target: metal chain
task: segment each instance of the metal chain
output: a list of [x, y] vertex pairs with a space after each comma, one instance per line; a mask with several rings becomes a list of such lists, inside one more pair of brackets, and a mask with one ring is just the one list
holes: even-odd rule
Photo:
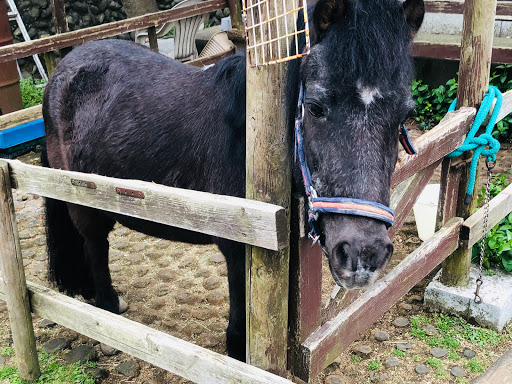
[[480, 304], [484, 301], [479, 294], [480, 288], [483, 283], [482, 276], [483, 265], [483, 261], [485, 253], [485, 242], [488, 230], [489, 205], [490, 195], [490, 185], [491, 181], [492, 171], [495, 165], [495, 162], [488, 162], [486, 159], [487, 173], [487, 180], [485, 189], [484, 202], [483, 210], [484, 210], [482, 237], [480, 244], [479, 276], [476, 280], [476, 288], [474, 300], [475, 303]]

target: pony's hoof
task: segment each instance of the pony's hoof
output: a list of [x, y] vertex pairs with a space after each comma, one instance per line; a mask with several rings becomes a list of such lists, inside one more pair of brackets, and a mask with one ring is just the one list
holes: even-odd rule
[[119, 314], [125, 313], [128, 309], [128, 305], [127, 302], [120, 298], [119, 299]]
[[115, 348], [103, 343], [100, 343], [100, 349], [104, 356], [112, 356], [120, 352], [120, 351]]

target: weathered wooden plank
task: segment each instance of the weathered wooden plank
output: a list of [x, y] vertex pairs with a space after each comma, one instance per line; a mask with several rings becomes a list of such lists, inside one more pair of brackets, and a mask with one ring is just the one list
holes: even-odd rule
[[[488, 230], [489, 230], [512, 211], [512, 184], [495, 196], [489, 203]], [[470, 248], [478, 241], [482, 238], [483, 228], [484, 209], [481, 208], [469, 217], [463, 224], [461, 231], [460, 238], [464, 243], [464, 248]]]
[[[92, 207], [107, 211], [139, 218], [254, 245], [277, 250], [288, 246], [288, 233], [285, 210], [281, 207], [252, 200], [169, 187], [142, 181], [110, 178], [102, 176], [40, 167], [28, 165], [15, 160], [8, 160], [13, 180], [13, 186], [27, 192], [35, 193], [43, 196]], [[125, 196], [116, 192], [116, 187], [143, 192], [144, 198]]]
[[395, 186], [402, 182], [421, 170], [443, 158], [447, 154], [451, 152], [462, 144], [466, 134], [469, 130], [477, 111], [473, 108], [463, 108], [456, 112], [451, 112], [435, 127], [423, 135], [413, 143], [418, 153], [413, 156], [404, 153], [399, 157], [395, 171], [392, 178], [392, 186]]
[[[491, 54], [493, 42], [496, 8], [497, 0], [466, 0], [465, 5], [462, 37], [461, 56], [459, 67], [459, 83], [457, 95], [457, 108], [466, 107], [479, 107], [484, 95], [488, 91], [491, 60]], [[470, 249], [461, 247], [444, 261], [440, 280], [443, 284], [451, 286], [466, 286], [469, 282], [469, 271], [472, 253]], [[461, 218], [466, 219], [475, 212], [478, 193], [478, 182], [472, 194], [472, 201], [465, 205], [466, 193], [461, 193], [462, 189], [466, 187], [470, 178], [470, 165], [466, 164], [461, 173], [456, 215]], [[461, 157], [464, 161], [472, 156], [468, 153], [464, 153]], [[478, 166], [475, 179], [479, 180]]]
[[[502, 105], [498, 114], [497, 121], [501, 120], [509, 114], [512, 113], [512, 90], [506, 91], [503, 95]], [[486, 125], [488, 122], [490, 118], [491, 113], [490, 112], [482, 125]], [[493, 110], [496, 103], [495, 99], [493, 103], [492, 110]]]
[[322, 263], [323, 257], [321, 249], [318, 245], [313, 246], [304, 229], [306, 225], [305, 198], [301, 196], [293, 196], [291, 214], [290, 271], [290, 293], [289, 318], [291, 358], [291, 366], [292, 372], [298, 369], [296, 365], [299, 361], [296, 356], [300, 345], [309, 335], [321, 325], [321, 311]]
[[[462, 14], [464, 9], [464, 0], [425, 0], [425, 11], [428, 13], [443, 13]], [[508, 1], [498, 1], [496, 14], [500, 16], [512, 16], [512, 4]]]
[[34, 120], [42, 118], [42, 109], [41, 105], [37, 105], [32, 107], [13, 112], [0, 116], [0, 131], [3, 130], [27, 123]]
[[[461, 35], [448, 35], [438, 34], [418, 33], [415, 38], [412, 48], [412, 55], [416, 57], [422, 57], [443, 59], [450, 60], [459, 60], [461, 50]], [[512, 40], [502, 37], [496, 37], [494, 40], [491, 59], [492, 63], [499, 63], [512, 64]]]
[[[33, 283], [27, 282], [34, 314], [53, 321], [86, 336], [107, 344], [131, 355], [199, 384], [239, 383], [256, 384], [291, 384], [292, 382], [270, 373], [228, 357], [198, 346], [154, 329], [74, 299]], [[5, 299], [5, 286], [0, 281], [0, 298]]]
[[158, 12], [101, 25], [64, 33], [26, 42], [0, 47], [0, 62], [8, 61], [62, 48], [82, 44], [86, 42], [105, 38], [139, 29], [146, 28], [167, 22], [174, 21], [211, 12], [224, 8], [228, 6], [227, 0], [209, 0], [201, 3], [174, 9]]
[[412, 209], [417, 199], [429, 181], [442, 160], [438, 160], [397, 186], [391, 198], [391, 207], [395, 212], [395, 220], [394, 224], [388, 231], [390, 238], [393, 238], [399, 230]]
[[[290, 133], [287, 128], [285, 91], [288, 62], [253, 69], [247, 66], [246, 75], [246, 198], [275, 203], [283, 206], [289, 214], [291, 195], [291, 171], [289, 147]], [[264, 250], [260, 248], [246, 246], [246, 317], [247, 363], [281, 374], [285, 373], [287, 368], [289, 273], [289, 247], [278, 253]], [[274, 11], [278, 14], [284, 14], [284, 2], [276, 2]], [[280, 36], [286, 35], [285, 23], [281, 22], [275, 31]], [[261, 38], [270, 41], [270, 29], [263, 28]], [[286, 46], [282, 43], [280, 55], [285, 56]], [[260, 21], [264, 19], [263, 15], [254, 14], [254, 18]], [[287, 20], [289, 26], [294, 21], [288, 14]], [[289, 231], [289, 215], [287, 221]]]
[[355, 302], [336, 316], [333, 320], [329, 321], [311, 335], [301, 346], [302, 370], [296, 374], [303, 380], [307, 381], [317, 375], [353, 342], [359, 335], [367, 330], [378, 318], [443, 260], [447, 256], [457, 248], [460, 228], [462, 224], [462, 219], [455, 218], [407, 257], [387, 275], [375, 283]]
[[440, 197], [436, 220], [436, 230], [440, 229], [449, 219], [456, 216], [456, 212], [457, 202], [459, 194], [460, 180], [462, 170], [463, 162], [457, 159], [444, 158], [442, 162], [441, 176]]
[[19, 374], [22, 380], [32, 382], [39, 378], [40, 372], [29, 301], [24, 272], [23, 261], [16, 222], [16, 217], [11, 189], [8, 165], [5, 161], [0, 161], [0, 262], [2, 282], [5, 286], [5, 291], [12, 336], [17, 359], [16, 360]]

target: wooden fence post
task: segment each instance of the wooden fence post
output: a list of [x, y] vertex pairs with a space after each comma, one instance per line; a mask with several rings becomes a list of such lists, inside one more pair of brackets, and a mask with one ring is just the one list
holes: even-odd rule
[[[459, 70], [459, 85], [457, 97], [457, 108], [468, 106], [478, 108], [483, 99], [483, 96], [488, 89], [494, 31], [494, 24], [496, 12], [497, 0], [465, 0], [464, 18], [460, 65]], [[471, 261], [471, 249], [465, 249], [461, 247], [444, 261], [441, 280], [446, 285], [462, 286], [469, 284], [469, 269]], [[476, 184], [471, 205], [464, 205], [463, 201], [469, 176], [469, 162], [466, 163], [461, 172], [456, 212], [457, 216], [466, 219], [476, 210], [476, 202], [478, 194], [478, 172], [476, 178]], [[444, 168], [448, 171], [450, 166], [445, 164]], [[464, 156], [463, 160], [468, 160], [468, 156]]]
[[6, 288], [6, 298], [14, 346], [16, 355], [18, 370], [21, 379], [30, 382], [35, 381], [40, 375], [40, 371], [31, 316], [29, 298], [26, 285], [23, 263], [17, 228], [8, 167], [6, 162], [0, 160], [0, 254], [2, 274], [2, 278]]
[[[64, 0], [50, 0], [50, 3], [52, 11], [52, 20], [56, 29], [56, 34], [59, 34], [69, 32], [69, 27], [66, 14]], [[72, 47], [65, 47], [60, 49], [61, 58], [68, 54], [72, 49]], [[50, 73], [47, 74], [50, 75]]]
[[[246, 198], [275, 203], [287, 209], [288, 229], [291, 186], [290, 153], [290, 134], [286, 119], [285, 96], [287, 62], [253, 68], [247, 66], [246, 127]], [[247, 362], [251, 364], [282, 375], [287, 367], [287, 340], [289, 277], [289, 248], [276, 252], [249, 246], [246, 249], [246, 278]], [[269, 41], [268, 28], [262, 28], [265, 41]], [[284, 36], [284, 23], [280, 23], [282, 28], [278, 32], [280, 36]], [[276, 15], [284, 14], [283, 9], [276, 9]], [[284, 57], [286, 47], [282, 44]], [[275, 29], [271, 35], [276, 36]]]

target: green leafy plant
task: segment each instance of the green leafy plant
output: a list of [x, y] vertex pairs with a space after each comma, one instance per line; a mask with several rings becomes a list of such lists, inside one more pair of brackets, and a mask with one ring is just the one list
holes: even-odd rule
[[[432, 89], [421, 80], [414, 81], [411, 88], [414, 101], [415, 101], [415, 114], [414, 118], [419, 124], [420, 129], [429, 129], [436, 125], [446, 114], [451, 103], [456, 97], [458, 86], [457, 78], [452, 78], [443, 85]], [[490, 84], [496, 86], [502, 93], [512, 89], [512, 65], [507, 65], [496, 66], [490, 77]], [[512, 116], [510, 115], [496, 124], [492, 134], [497, 139], [504, 142], [512, 142], [512, 131], [509, 129], [512, 125]]]
[[20, 81], [20, 87], [22, 98], [23, 107], [26, 108], [41, 104], [42, 102], [44, 91], [44, 81], [40, 80], [33, 80], [32, 78], [28, 78]]
[[396, 348], [394, 348], [392, 352], [393, 355], [399, 357], [406, 357], [406, 353]]
[[354, 362], [358, 363], [362, 361], [361, 357], [360, 357], [356, 355], [352, 355], [351, 358], [352, 362]]
[[[489, 231], [485, 239], [485, 243], [483, 263], [483, 267], [488, 270], [491, 268], [502, 268], [508, 272], [512, 272], [512, 213], [504, 218]], [[507, 173], [496, 174], [492, 176], [489, 191], [491, 199], [496, 196], [509, 185], [507, 178]], [[480, 254], [481, 240], [475, 244], [472, 250], [473, 261], [479, 264]], [[482, 187], [482, 196], [485, 194], [485, 187]], [[483, 197], [480, 197], [479, 202], [483, 201]], [[512, 175], [512, 171], [507, 172]]]
[[367, 368], [369, 370], [378, 370], [381, 366], [381, 362], [377, 360], [373, 360], [369, 362]]

